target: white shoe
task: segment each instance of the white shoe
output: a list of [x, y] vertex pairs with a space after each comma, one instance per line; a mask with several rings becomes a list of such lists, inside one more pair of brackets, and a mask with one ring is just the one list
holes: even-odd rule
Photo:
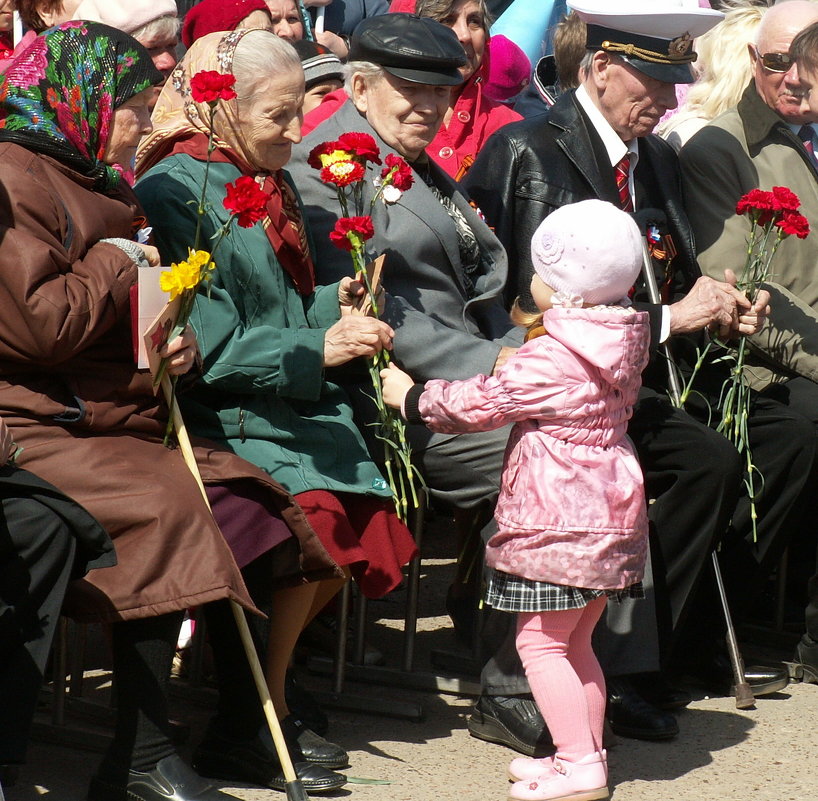
[[531, 779], [518, 781], [511, 785], [508, 797], [510, 801], [598, 801], [609, 798], [607, 783], [607, 767], [604, 754], [596, 752], [574, 762], [570, 762], [557, 758], [553, 758], [552, 769], [549, 774]]

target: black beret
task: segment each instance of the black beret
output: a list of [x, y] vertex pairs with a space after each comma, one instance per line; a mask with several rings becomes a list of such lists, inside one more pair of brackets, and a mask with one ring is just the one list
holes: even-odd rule
[[457, 85], [464, 81], [458, 69], [466, 64], [465, 52], [453, 30], [430, 18], [404, 13], [388, 13], [364, 19], [356, 28], [351, 38], [349, 61], [367, 61], [377, 64], [394, 76], [413, 82], [434, 85]]

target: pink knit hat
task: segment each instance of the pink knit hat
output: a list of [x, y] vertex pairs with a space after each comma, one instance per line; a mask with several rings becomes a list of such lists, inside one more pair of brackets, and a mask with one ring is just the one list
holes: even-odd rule
[[483, 90], [488, 97], [499, 102], [503, 102], [514, 97], [529, 84], [531, 77], [531, 64], [525, 52], [511, 40], [501, 33], [491, 37], [486, 46], [490, 55], [488, 80], [484, 85]]
[[638, 228], [632, 217], [609, 202], [592, 199], [564, 206], [551, 213], [540, 225], [532, 237], [531, 254], [535, 273], [549, 286], [555, 290], [593, 305], [616, 303], [626, 297], [642, 267], [642, 239]]
[[73, 19], [94, 21], [101, 22], [125, 32], [130, 33], [160, 17], [168, 15], [178, 16], [178, 12], [175, 0], [82, 0], [76, 10]]
[[234, 30], [243, 19], [256, 10], [267, 11], [268, 8], [264, 0], [202, 0], [186, 14], [182, 30], [182, 40], [186, 48], [190, 48], [193, 42], [212, 32]]

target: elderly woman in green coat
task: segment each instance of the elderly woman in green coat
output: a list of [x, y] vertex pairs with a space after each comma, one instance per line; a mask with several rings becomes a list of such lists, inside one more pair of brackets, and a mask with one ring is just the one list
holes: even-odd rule
[[[411, 535], [395, 514], [390, 490], [367, 453], [344, 392], [325, 378], [325, 369], [391, 346], [392, 329], [380, 320], [348, 314], [361, 287], [350, 278], [317, 288], [299, 201], [283, 167], [289, 159], [292, 142], [299, 142], [304, 81], [300, 62], [293, 48], [267, 31], [240, 31], [211, 34], [195, 42], [166, 84], [154, 112], [154, 132], [141, 144], [137, 166], [141, 178], [136, 187], [165, 264], [186, 258], [197, 228], [196, 203], [205, 180], [210, 116], [208, 107], [191, 99], [190, 78], [203, 69], [235, 74], [236, 99], [219, 101], [213, 122], [216, 150], [211, 154], [205, 215], [202, 220], [199, 247], [203, 247], [229, 216], [223, 205], [226, 184], [246, 174], [272, 195], [261, 223], [249, 228], [234, 227], [215, 253], [217, 267], [208, 293], [199, 295], [191, 318], [203, 359], [202, 379], [180, 399], [187, 423], [194, 433], [219, 441], [271, 474], [294, 495], [320, 540], [347, 576], [354, 576], [365, 595], [378, 598], [401, 581], [401, 568], [416, 552]], [[286, 732], [293, 723], [283, 693], [283, 676], [295, 641], [306, 622], [340, 589], [341, 580], [304, 585], [300, 606], [287, 611], [288, 635], [267, 650], [268, 684]], [[331, 768], [345, 764], [346, 752], [306, 730], [290, 730], [307, 757]]]

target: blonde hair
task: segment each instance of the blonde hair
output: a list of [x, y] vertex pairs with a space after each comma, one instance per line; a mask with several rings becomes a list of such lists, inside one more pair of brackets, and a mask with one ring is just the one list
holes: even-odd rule
[[664, 136], [685, 120], [697, 118], [709, 121], [737, 105], [752, 76], [752, 67], [747, 45], [754, 42], [757, 30], [767, 9], [763, 6], [745, 5], [731, 8], [726, 12], [724, 20], [698, 39], [695, 44], [698, 57], [696, 64], [701, 70], [698, 80], [690, 87], [683, 105], [679, 110], [658, 132]]
[[514, 302], [510, 311], [510, 318], [513, 324], [526, 329], [525, 342], [542, 332], [544, 314], [542, 311], [536, 312], [528, 312], [521, 308], [519, 296]]

